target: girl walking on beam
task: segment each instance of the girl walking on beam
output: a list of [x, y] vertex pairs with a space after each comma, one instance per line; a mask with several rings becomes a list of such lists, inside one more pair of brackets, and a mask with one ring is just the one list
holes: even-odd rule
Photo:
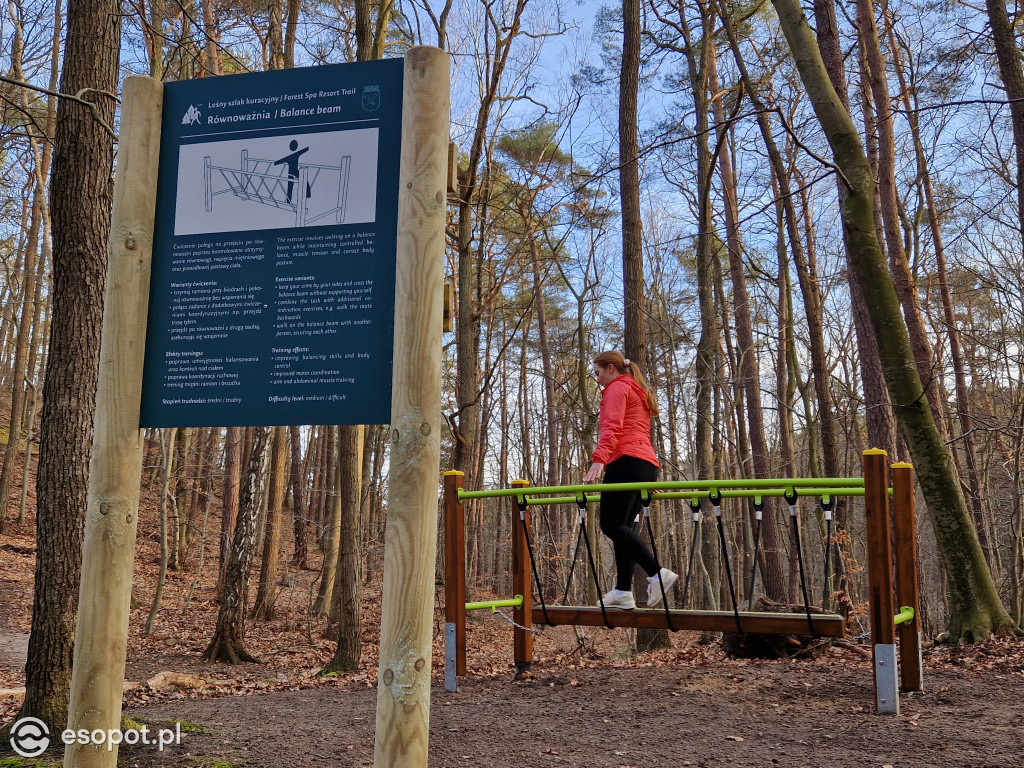
[[[650, 438], [651, 416], [659, 414], [656, 396], [637, 366], [617, 351], [606, 351], [593, 358], [594, 375], [603, 392], [599, 418], [599, 441], [593, 453], [593, 463], [583, 480], [586, 484], [599, 481], [604, 483], [651, 482], [656, 481], [659, 465]], [[615, 587], [602, 598], [605, 607], [629, 610], [637, 607], [631, 590], [634, 564], [638, 565], [648, 574], [647, 607], [656, 606], [678, 578], [676, 573], [659, 565], [650, 551], [633, 529], [633, 523], [642, 508], [640, 491], [603, 491], [601, 495], [599, 517], [602, 532], [613, 542], [617, 574]]]

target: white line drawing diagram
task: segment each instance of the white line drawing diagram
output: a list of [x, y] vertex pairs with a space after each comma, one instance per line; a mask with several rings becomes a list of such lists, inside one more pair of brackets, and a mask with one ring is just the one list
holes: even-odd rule
[[[345, 223], [351, 163], [351, 155], [342, 156], [338, 166], [303, 163], [298, 159], [310, 148], [298, 149], [298, 142], [294, 139], [289, 143], [290, 154], [276, 160], [250, 157], [248, 148], [241, 150], [240, 167], [234, 168], [213, 165], [210, 156], [204, 156], [205, 208], [207, 212], [213, 211], [213, 197], [230, 193], [241, 199], [296, 212], [294, 227], [303, 227], [333, 216], [335, 225]], [[322, 171], [338, 171], [338, 182], [336, 196], [337, 205], [329, 210], [312, 217], [307, 217], [310, 199]], [[221, 180], [227, 188], [217, 189]]]
[[265, 137], [253, 137], [183, 144], [179, 149], [174, 222], [174, 236], [371, 223], [376, 220], [378, 147], [379, 129], [373, 127], [322, 132], [312, 131]]

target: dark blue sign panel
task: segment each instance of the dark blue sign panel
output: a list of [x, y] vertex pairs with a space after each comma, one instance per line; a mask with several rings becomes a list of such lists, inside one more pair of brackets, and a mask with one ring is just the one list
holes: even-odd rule
[[154, 254], [141, 418], [144, 427], [385, 423], [390, 420], [395, 264], [403, 61], [388, 60], [185, 81], [165, 84]]

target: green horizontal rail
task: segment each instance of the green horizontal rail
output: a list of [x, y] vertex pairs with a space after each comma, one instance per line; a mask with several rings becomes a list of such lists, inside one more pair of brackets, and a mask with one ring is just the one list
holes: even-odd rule
[[[864, 497], [864, 488], [797, 488], [798, 497], [814, 498], [836, 496]], [[723, 498], [783, 497], [787, 489], [778, 489], [752, 490], [725, 490], [720, 492]], [[543, 506], [559, 504], [573, 504], [577, 502], [577, 496], [531, 498], [528, 493], [527, 506]], [[685, 499], [704, 499], [708, 497], [708, 492], [659, 492], [651, 495], [654, 500]], [[586, 494], [587, 502], [599, 502], [600, 494]]]
[[915, 614], [913, 607], [909, 606], [901, 606], [900, 611], [894, 618], [894, 624], [898, 625], [912, 621]]
[[467, 602], [465, 605], [466, 610], [477, 610], [490, 608], [494, 613], [499, 608], [506, 607], [521, 608], [524, 600], [523, 595], [517, 595], [513, 598], [488, 601], [474, 602]]
[[469, 499], [529, 496], [610, 491], [709, 491], [716, 490], [724, 491], [734, 489], [750, 490], [789, 489], [836, 489], [863, 488], [863, 478], [805, 478], [673, 481], [555, 486], [544, 486], [473, 491], [458, 490], [459, 501]]

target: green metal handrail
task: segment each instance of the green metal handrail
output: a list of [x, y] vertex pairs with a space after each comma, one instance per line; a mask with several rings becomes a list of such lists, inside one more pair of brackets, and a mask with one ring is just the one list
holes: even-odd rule
[[523, 595], [517, 595], [513, 598], [476, 602], [467, 602], [465, 605], [466, 610], [476, 610], [489, 608], [496, 613], [498, 608], [505, 607], [521, 608], [523, 603]]
[[[864, 496], [864, 488], [800, 488], [797, 493], [801, 497], [820, 497], [841, 496], [860, 497]], [[787, 489], [768, 489], [764, 490], [725, 490], [720, 492], [722, 498], [784, 497]], [[528, 493], [527, 506], [541, 506], [576, 503], [578, 496], [532, 498]], [[656, 500], [685, 499], [702, 499], [707, 498], [707, 492], [658, 492], [651, 495]], [[600, 494], [586, 494], [587, 502], [599, 502]]]
[[[860, 490], [862, 495], [864, 482], [863, 478], [800, 478], [681, 481], [641, 482], [626, 483], [555, 486], [545, 486], [468, 491], [459, 488], [458, 497], [460, 501], [470, 499], [530, 496], [611, 491], [722, 491], [724, 497], [727, 490], [747, 490], [752, 492], [747, 495], [781, 495], [786, 489], [807, 490], [806, 495], [836, 494], [838, 490]], [[778, 490], [779, 494], [768, 494], [763, 491]], [[689, 493], [676, 498], [687, 498], [695, 494]], [[664, 494], [658, 494], [663, 497], [671, 498]]]

